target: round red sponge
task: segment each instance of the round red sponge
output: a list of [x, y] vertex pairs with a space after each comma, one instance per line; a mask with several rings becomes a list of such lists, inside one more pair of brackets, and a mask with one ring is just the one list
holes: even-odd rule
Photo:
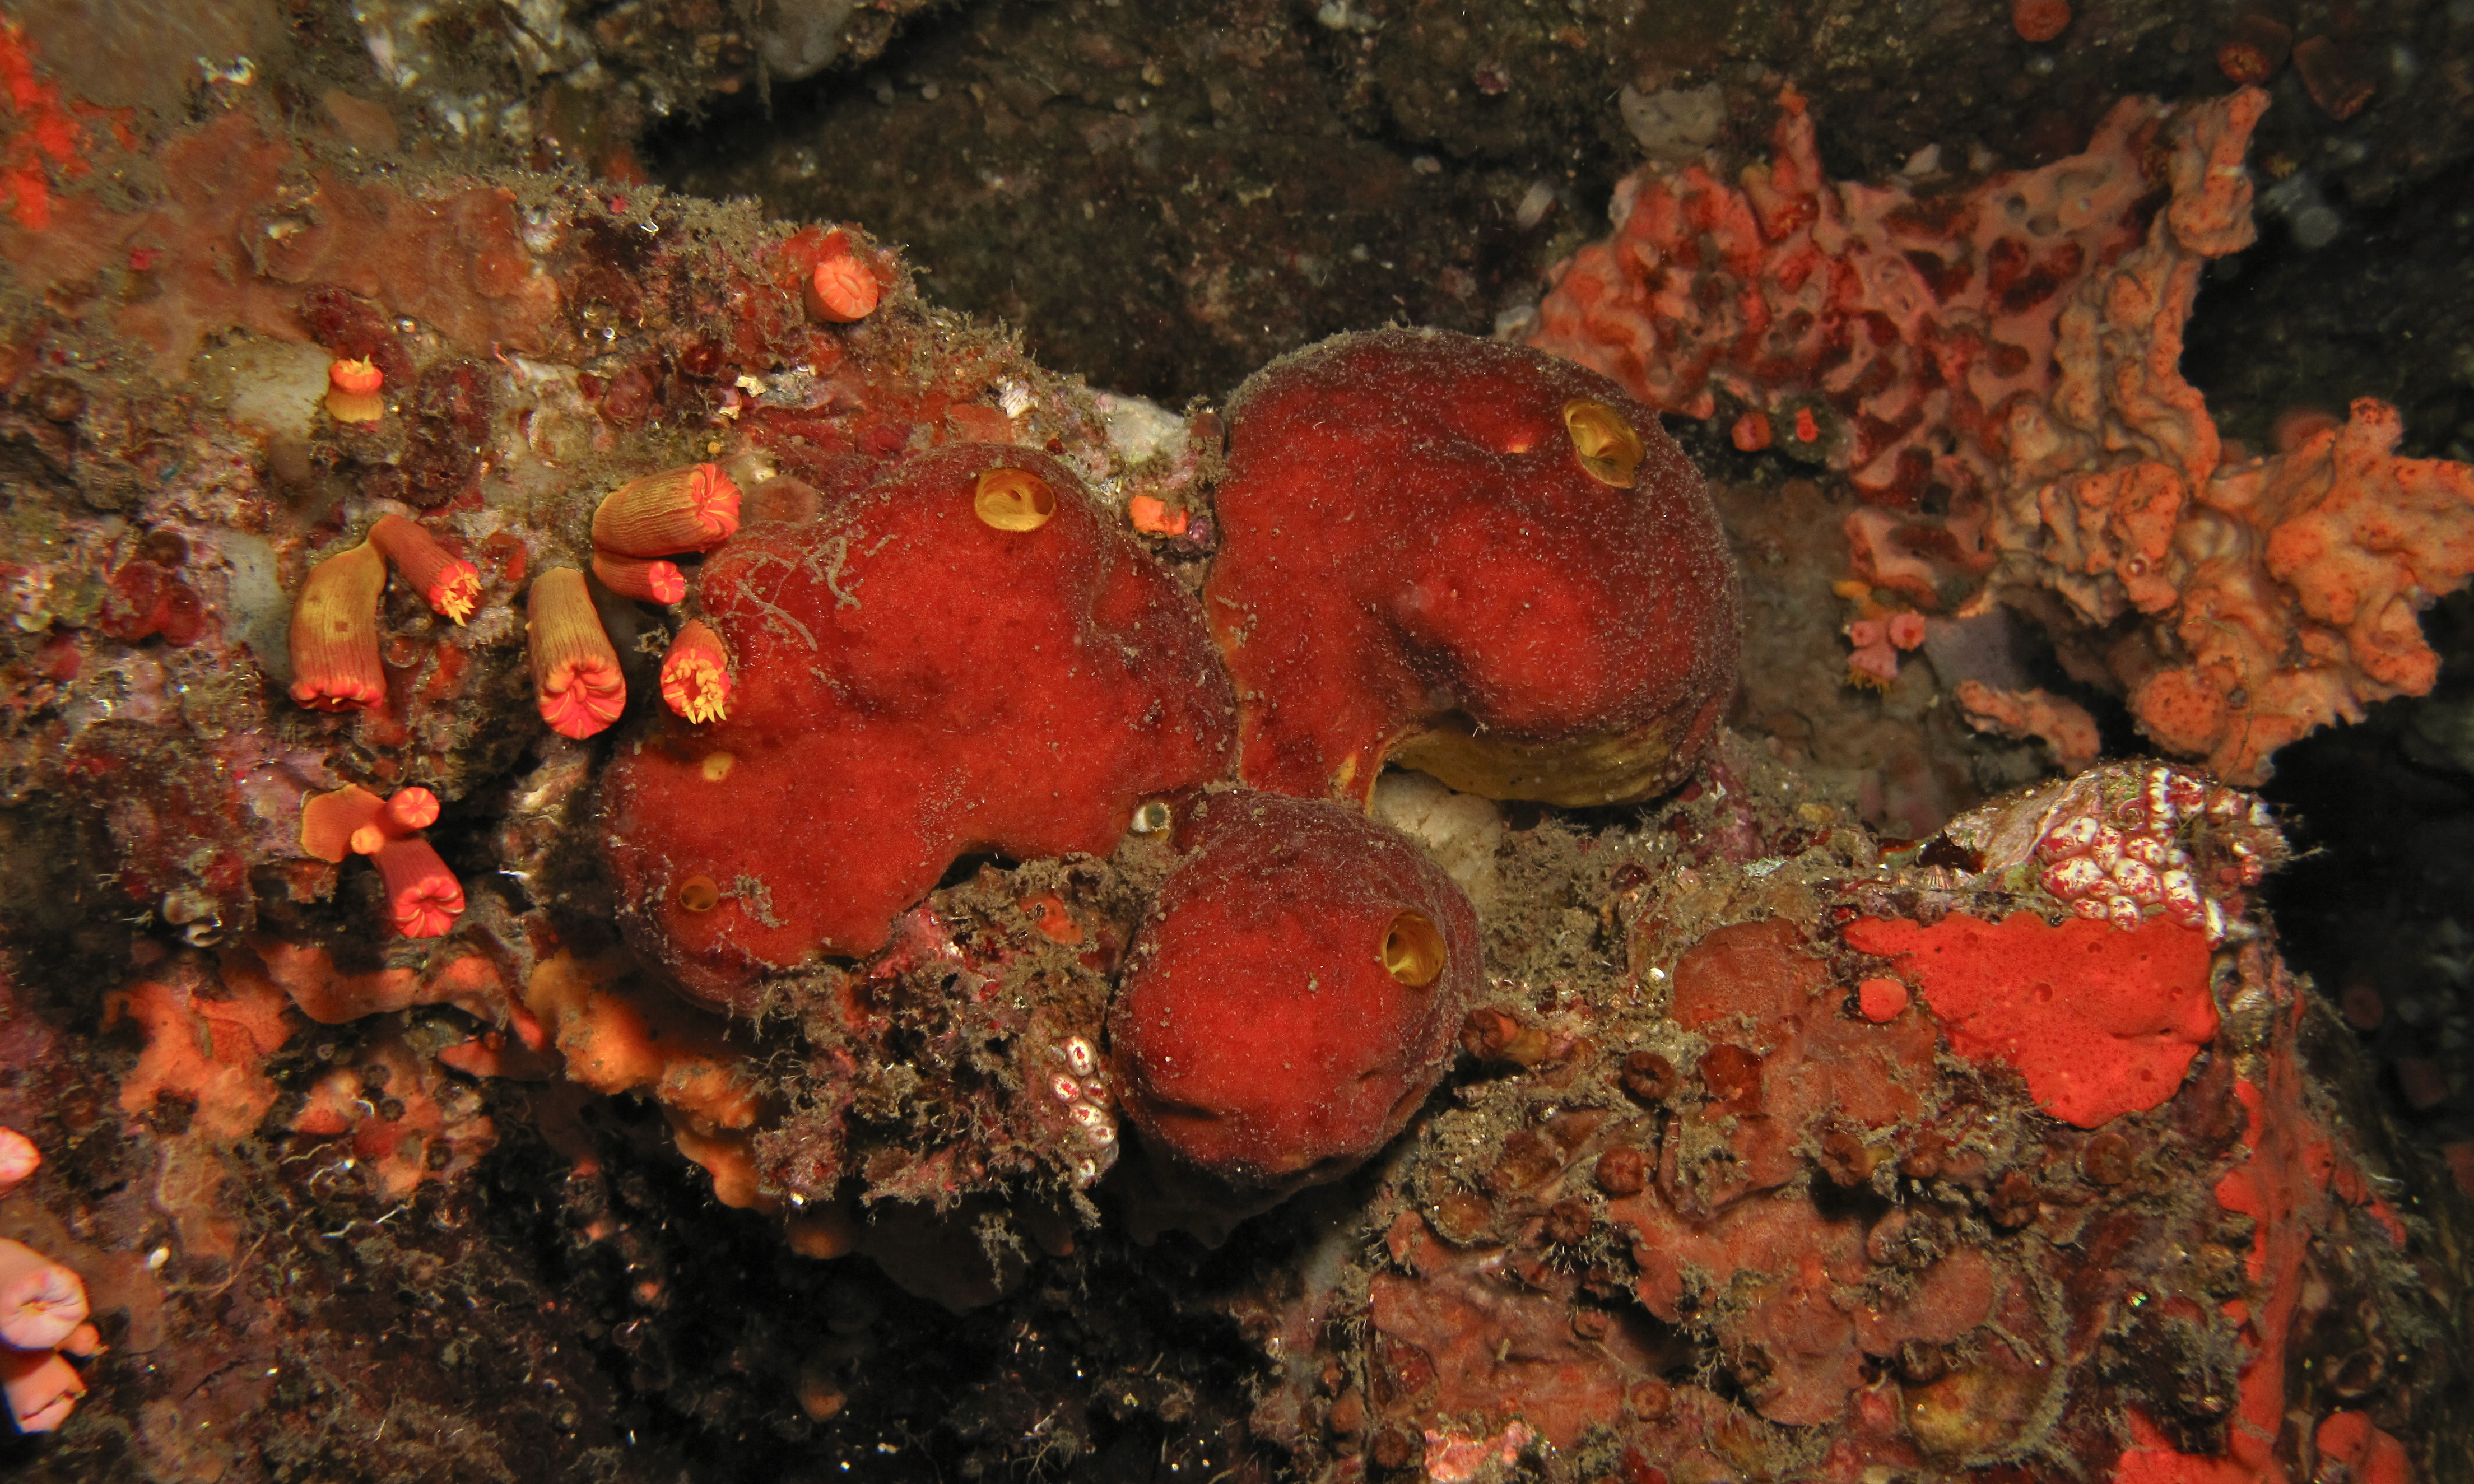
[[1178, 838], [1191, 851], [1168, 879], [1135, 941], [1108, 1026], [1124, 1107], [1150, 1149], [1245, 1192], [1283, 1190], [1342, 1176], [1394, 1137], [1442, 1076], [1481, 972], [1476, 914], [1456, 884], [1406, 839], [1341, 805], [1235, 790], [1200, 796]]
[[1229, 471], [1215, 499], [1223, 544], [1205, 592], [1205, 610], [1239, 683], [1245, 780], [1285, 793], [1366, 800], [1386, 759], [1433, 773], [1460, 791], [1580, 807], [1644, 799], [1679, 782], [1696, 763], [1734, 689], [1740, 619], [1737, 574], [1703, 481], [1650, 411], [1602, 376], [1525, 349], [1438, 330], [1391, 330], [1333, 338], [1259, 371], [1232, 399]]

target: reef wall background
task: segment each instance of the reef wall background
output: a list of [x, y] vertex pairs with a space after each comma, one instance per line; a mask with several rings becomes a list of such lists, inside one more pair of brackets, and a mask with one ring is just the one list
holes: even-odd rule
[[[58, 1432], [0, 1442], [11, 1470], [54, 1478], [959, 1477], [2451, 1479], [2467, 1470], [2468, 895], [2467, 569], [2474, 566], [2474, 333], [2464, 323], [2474, 14], [2461, 6], [1588, 7], [238, 5], [215, 10], [28, 4], [1, 11], [7, 634], [0, 1116], [41, 1158], [0, 1206], [0, 1235], [79, 1276], [95, 1328], [7, 1350], [18, 1415], [75, 1399]], [[710, 461], [743, 485], [748, 522], [803, 520], [928, 458], [1038, 461], [1180, 591], [1201, 588], [1223, 548], [1231, 395], [1249, 373], [1329, 333], [1402, 322], [1520, 340], [1549, 330], [1577, 261], [1669, 190], [1712, 214], [1616, 266], [1641, 286], [1616, 375], [1701, 465], [1742, 572], [1742, 690], [1693, 779], [1650, 802], [1587, 810], [1455, 792], [1400, 769], [1358, 781], [1475, 903], [1484, 965], [1441, 1088], [1383, 1156], [1201, 1243], [1189, 1196], [1151, 1191], [1105, 1015], [1175, 851], [1161, 823], [1055, 860], [970, 854], [872, 950], [780, 977], [736, 1019], [690, 1004], [618, 939], [597, 777], [648, 738], [671, 614], [598, 588], [593, 616], [636, 709], [598, 741], [551, 729], [521, 617], [545, 569], [594, 565], [596, 502], [632, 476]], [[1718, 252], [1734, 192], [1765, 245], [1811, 233], [1897, 323], [1791, 356], [1730, 328], [1744, 377], [1703, 408], [1657, 398], [1676, 330], [1786, 271]], [[377, 703], [335, 716], [296, 705], [296, 599], [382, 513], [415, 523], [471, 574], [460, 619], [406, 577], [372, 598]], [[2243, 753], [2140, 698], [2157, 674], [2207, 660], [2182, 624], [2233, 572], [2257, 676], [2356, 675], [2316, 713], [2221, 686], [2220, 713], [2363, 720]], [[436, 798], [418, 835], [459, 906], [438, 937], [391, 935], [398, 878], [308, 840], [302, 803], [351, 785]], [[1897, 396], [1944, 394], [1957, 346], [2034, 346], [2035, 404], [2101, 452], [2011, 484], [2018, 403], [1891, 428]], [[2110, 963], [2096, 1039], [1977, 1029], [2038, 1013], [2001, 958], [2053, 952], [2044, 934]], [[2026, 279], [1944, 280], [2004, 189], [2052, 205]], [[2200, 772], [2122, 761], [2163, 747], [2266, 789], [2267, 810]], [[1911, 488], [1865, 473], [1903, 438], [1937, 463]], [[379, 415], [352, 416], [339, 359], [377, 370]], [[2179, 472], [2175, 500], [2115, 492], [2149, 464]], [[776, 907], [729, 879], [726, 912]]]

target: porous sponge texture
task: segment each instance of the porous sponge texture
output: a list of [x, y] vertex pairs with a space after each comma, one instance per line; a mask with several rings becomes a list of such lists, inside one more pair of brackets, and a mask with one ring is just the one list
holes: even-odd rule
[[2125, 933], [2103, 921], [2076, 917], [2054, 927], [2031, 913], [2014, 913], [1998, 924], [1957, 913], [1930, 926], [1908, 920], [1861, 919], [1848, 926], [1846, 941], [1863, 952], [1883, 955], [1917, 981], [1953, 1051], [1972, 1060], [2004, 1062], [2020, 1071], [2040, 1107], [2078, 1128], [2095, 1128], [2121, 1114], [2154, 1109], [2175, 1094], [2194, 1057], [2217, 1033], [2218, 1015], [2210, 990], [2210, 950], [2203, 931], [2159, 919]]

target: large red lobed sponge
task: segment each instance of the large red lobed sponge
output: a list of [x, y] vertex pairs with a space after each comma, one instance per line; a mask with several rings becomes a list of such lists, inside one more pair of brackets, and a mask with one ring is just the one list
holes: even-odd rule
[[1739, 621], [1738, 578], [1703, 481], [1650, 411], [1598, 374], [1523, 349], [1438, 330], [1391, 330], [1333, 338], [1257, 372], [1232, 400], [1229, 472], [1215, 499], [1224, 543], [1206, 589], [1206, 612], [1239, 682], [1245, 780], [1280, 792], [1365, 801], [1385, 760], [1425, 769], [1463, 791], [1581, 807], [1646, 798], [1679, 782], [1697, 761], [1734, 689]]
[[1064, 465], [1024, 449], [981, 445], [944, 450], [905, 462], [817, 522], [753, 523], [716, 550], [701, 572], [701, 608], [736, 661], [738, 689], [727, 719], [694, 727], [673, 718], [613, 763], [604, 784], [608, 849], [627, 936], [703, 999], [746, 1005], [764, 972], [795, 968], [816, 954], [864, 955], [884, 945], [891, 919], [925, 894], [958, 855], [984, 850], [1027, 859], [1113, 849], [1141, 799], [1225, 776], [1235, 742], [1230, 688], [1192, 598], [1104, 512]]
[[1953, 1053], [1976, 1062], [2004, 1062], [2021, 1072], [2039, 1107], [2079, 1128], [2095, 1128], [2121, 1114], [2151, 1110], [2175, 1095], [2196, 1051], [2214, 1038], [2219, 1022], [2210, 985], [2211, 953], [2203, 931], [2158, 918], [2126, 932], [2098, 919], [2074, 918], [2056, 926], [2021, 912], [1998, 924], [1955, 913], [1929, 927], [1908, 920], [1859, 919], [1846, 928], [1846, 942], [1862, 952], [1888, 957], [1917, 981]]
[[1151, 1151], [1242, 1192], [1275, 1193], [1345, 1175], [1396, 1134], [1442, 1076], [1482, 969], [1475, 912], [1454, 882], [1406, 839], [1337, 804], [1241, 791], [1201, 795], [1178, 835], [1189, 853], [1167, 879], [1132, 947], [1108, 1029], [1124, 1107]]

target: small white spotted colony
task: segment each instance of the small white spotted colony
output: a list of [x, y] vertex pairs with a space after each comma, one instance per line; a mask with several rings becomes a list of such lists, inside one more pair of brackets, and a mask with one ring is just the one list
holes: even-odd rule
[[[2047, 821], [2035, 847], [2042, 887], [2085, 918], [2110, 920], [2117, 928], [2135, 929], [2150, 915], [2162, 915], [2183, 927], [2205, 927], [2212, 942], [2225, 937], [2225, 913], [2209, 885], [2237, 891], [2258, 884], [2268, 864], [2242, 832], [2273, 829], [2264, 805], [2247, 795], [2172, 766], [2148, 765], [2106, 769], [2100, 788], [2078, 792]], [[2204, 876], [2192, 860], [2189, 832], [2211, 825], [2226, 835], [2221, 846], [2228, 861]]]

